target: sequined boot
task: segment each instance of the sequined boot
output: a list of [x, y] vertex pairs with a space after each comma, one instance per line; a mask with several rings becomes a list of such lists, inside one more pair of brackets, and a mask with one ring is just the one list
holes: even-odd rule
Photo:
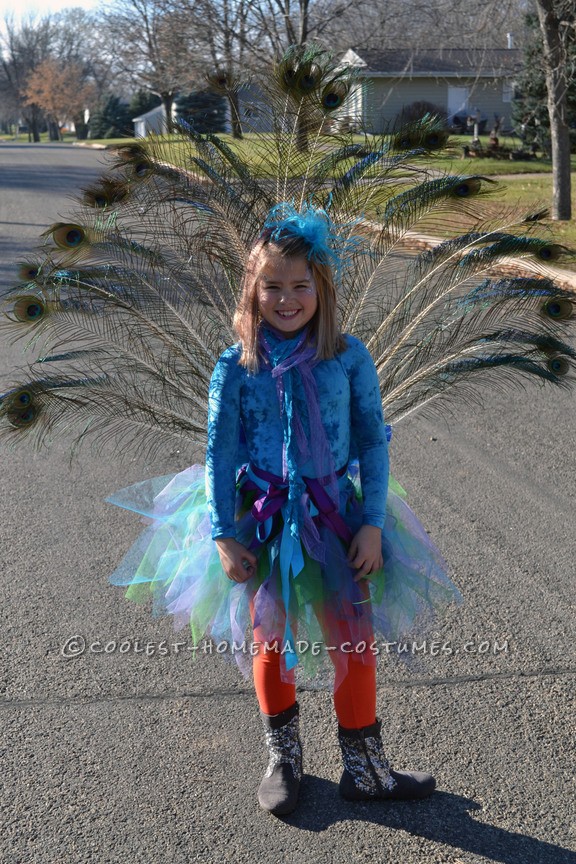
[[391, 799], [402, 800], [424, 798], [432, 794], [435, 787], [435, 780], [432, 775], [421, 772], [405, 772], [392, 770], [384, 754], [380, 733], [381, 723], [377, 720], [373, 725], [356, 730], [349, 730], [339, 726], [339, 742], [341, 746], [344, 768], [339, 787], [340, 795], [347, 800]]
[[297, 701], [294, 705], [279, 714], [270, 716], [262, 714], [267, 746], [269, 751], [270, 760], [265, 774], [258, 791], [258, 799], [261, 807], [277, 815], [287, 815], [296, 808], [302, 771], [302, 750], [299, 734], [299, 707]]

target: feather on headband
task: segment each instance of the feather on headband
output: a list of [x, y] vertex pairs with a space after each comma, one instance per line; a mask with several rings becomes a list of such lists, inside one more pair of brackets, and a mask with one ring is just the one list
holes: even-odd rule
[[[307, 258], [329, 266], [337, 277], [347, 264], [349, 257], [353, 251], [357, 252], [361, 239], [357, 237], [345, 236], [344, 229], [350, 229], [350, 224], [337, 227], [326, 210], [305, 202], [298, 211], [292, 202], [281, 202], [271, 208], [265, 221], [263, 231], [268, 232], [272, 241], [278, 241], [287, 237], [300, 237], [309, 247]], [[353, 224], [357, 224], [361, 219], [356, 219]]]

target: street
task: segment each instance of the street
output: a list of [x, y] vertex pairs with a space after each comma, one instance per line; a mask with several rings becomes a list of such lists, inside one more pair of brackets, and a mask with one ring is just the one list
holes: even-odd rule
[[[255, 792], [267, 762], [253, 689], [232, 664], [205, 647], [193, 652], [186, 631], [174, 632], [170, 619], [152, 617], [149, 608], [128, 602], [107, 580], [142, 527], [137, 517], [105, 503], [106, 495], [133, 482], [182, 469], [188, 464], [184, 445], [147, 464], [131, 453], [121, 461], [112, 450], [99, 458], [82, 449], [71, 462], [69, 441], [57, 439], [41, 451], [1, 446], [0, 548], [2, 813], [1, 864], [183, 864], [187, 862], [280, 864], [569, 864], [576, 861], [574, 810], [575, 624], [575, 456], [576, 403], [574, 392], [533, 385], [506, 392], [486, 389], [483, 407], [451, 405], [440, 418], [410, 417], [395, 430], [391, 446], [392, 472], [408, 493], [408, 499], [446, 558], [465, 601], [439, 622], [437, 633], [424, 645], [416, 633], [405, 648], [415, 663], [399, 662], [397, 645], [383, 648], [379, 672], [378, 707], [387, 754], [395, 767], [433, 771], [439, 786], [432, 799], [420, 802], [349, 804], [339, 798], [337, 786], [341, 768], [330, 690], [304, 685], [300, 691], [305, 778], [298, 811], [281, 821], [259, 810]], [[103, 152], [78, 147], [2, 143], [0, 147], [0, 283], [4, 291], [12, 284], [14, 264], [32, 255], [40, 233], [72, 209], [71, 194], [102, 171]], [[23, 344], [0, 344], [1, 390], [18, 383]]]

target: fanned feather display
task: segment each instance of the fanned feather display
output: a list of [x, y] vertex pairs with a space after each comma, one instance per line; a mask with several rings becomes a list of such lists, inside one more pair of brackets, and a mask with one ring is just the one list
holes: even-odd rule
[[[576, 307], [572, 293], [555, 285], [542, 268], [573, 253], [537, 234], [542, 213], [494, 219], [488, 206], [495, 184], [483, 176], [450, 174], [431, 167], [433, 154], [446, 145], [446, 132], [432, 116], [383, 136], [340, 131], [339, 115], [354, 92], [355, 72], [338, 66], [325, 51], [313, 47], [289, 50], [272, 75], [250, 85], [258, 97], [245, 122], [255, 127], [237, 147], [182, 123], [178, 135], [119, 147], [102, 181], [85, 189], [77, 211], [68, 223], [57, 223], [47, 233], [42, 258], [21, 265], [18, 284], [3, 294], [4, 332], [25, 337], [36, 358], [23, 381], [8, 387], [0, 398], [1, 432], [15, 440], [31, 436], [38, 444], [66, 430], [79, 442], [89, 437], [97, 447], [114, 441], [120, 452], [153, 451], [175, 437], [187, 439], [190, 455], [201, 457], [206, 438], [208, 380], [218, 355], [234, 341], [231, 317], [241, 289], [248, 251], [272, 207], [283, 201], [326, 209], [350, 251], [338, 279], [341, 328], [365, 341], [377, 366], [386, 418], [393, 424], [418, 409], [441, 407], [454, 397], [478, 399], [488, 384], [502, 385], [530, 379], [559, 385], [572, 381], [576, 353], [567, 341], [575, 325]], [[419, 254], [412, 253], [412, 239], [423, 234], [445, 238]], [[238, 85], [218, 75], [215, 84], [225, 91]]]

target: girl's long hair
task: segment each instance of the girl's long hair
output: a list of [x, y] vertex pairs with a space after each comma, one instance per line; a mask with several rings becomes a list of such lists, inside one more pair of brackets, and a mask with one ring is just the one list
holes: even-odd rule
[[269, 232], [264, 232], [254, 244], [249, 254], [241, 294], [234, 316], [234, 329], [241, 342], [242, 352], [239, 363], [252, 372], [257, 372], [259, 368], [259, 357], [258, 334], [261, 321], [257, 295], [257, 283], [263, 263], [263, 256], [268, 247], [285, 258], [306, 257], [316, 287], [318, 307], [308, 326], [307, 339], [316, 346], [316, 357], [321, 360], [333, 358], [345, 349], [345, 340], [339, 329], [337, 317], [337, 305], [336, 288], [332, 272], [329, 266], [308, 258], [309, 246], [301, 237], [293, 236], [272, 240]]

